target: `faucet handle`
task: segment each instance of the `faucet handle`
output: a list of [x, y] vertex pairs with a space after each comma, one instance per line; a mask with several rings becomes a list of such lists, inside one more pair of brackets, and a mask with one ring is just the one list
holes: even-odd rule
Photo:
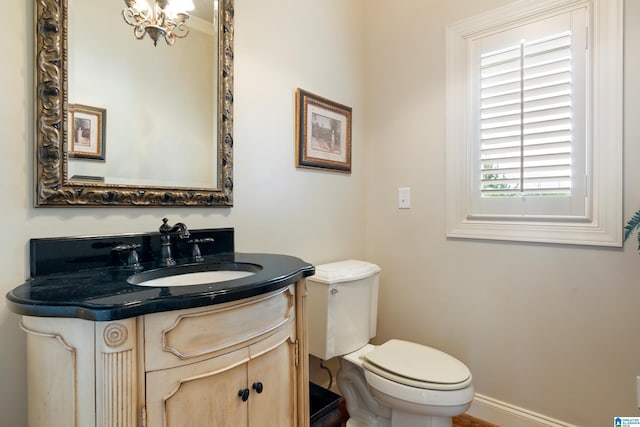
[[162, 224], [159, 228], [159, 232], [165, 234], [169, 233], [171, 229], [171, 227], [168, 223], [168, 217], [167, 219], [166, 217], [162, 219]]
[[129, 251], [127, 261], [124, 267], [126, 269], [130, 269], [136, 271], [142, 270], [143, 268], [139, 261], [139, 257], [137, 251], [142, 245], [135, 243], [130, 244], [121, 244], [114, 247], [113, 250], [117, 252], [122, 252]]
[[201, 252], [199, 246], [200, 243], [211, 243], [215, 241], [215, 239], [213, 238], [196, 238], [198, 239], [193, 239], [188, 241], [188, 243], [193, 244], [192, 253], [192, 261], [197, 262], [202, 262], [204, 261], [204, 257], [202, 257]]

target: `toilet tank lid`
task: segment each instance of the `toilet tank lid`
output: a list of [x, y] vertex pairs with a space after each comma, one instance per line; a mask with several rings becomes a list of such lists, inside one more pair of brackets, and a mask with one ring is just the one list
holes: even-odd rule
[[326, 284], [332, 284], [358, 280], [369, 277], [380, 272], [380, 267], [372, 263], [359, 260], [344, 260], [315, 266], [315, 275], [308, 278], [310, 280]]

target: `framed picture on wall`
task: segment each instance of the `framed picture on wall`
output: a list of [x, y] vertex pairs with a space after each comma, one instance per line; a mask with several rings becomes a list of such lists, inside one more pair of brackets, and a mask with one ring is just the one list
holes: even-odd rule
[[106, 109], [97, 107], [77, 104], [70, 104], [68, 109], [70, 129], [69, 134], [69, 145], [68, 154], [70, 158], [95, 160], [100, 161], [105, 161]]
[[296, 151], [296, 167], [303, 168], [322, 169], [345, 173], [351, 173], [351, 145], [352, 111], [350, 107], [340, 104], [298, 88], [296, 92], [296, 132], [297, 136]]

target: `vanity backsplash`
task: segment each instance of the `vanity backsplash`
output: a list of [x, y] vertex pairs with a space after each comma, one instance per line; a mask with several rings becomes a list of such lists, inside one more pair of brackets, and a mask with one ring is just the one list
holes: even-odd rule
[[[80, 270], [122, 266], [128, 266], [130, 250], [135, 250], [140, 263], [152, 266], [158, 261], [161, 250], [161, 232], [144, 233], [126, 234], [108, 236], [93, 236], [42, 238], [30, 239], [30, 276], [34, 277], [56, 273], [76, 272]], [[234, 245], [234, 228], [229, 228], [189, 230], [190, 237], [182, 239], [172, 236], [171, 245], [171, 254], [177, 263], [184, 263], [193, 261], [194, 244], [197, 245], [202, 256], [233, 254], [235, 250]]]

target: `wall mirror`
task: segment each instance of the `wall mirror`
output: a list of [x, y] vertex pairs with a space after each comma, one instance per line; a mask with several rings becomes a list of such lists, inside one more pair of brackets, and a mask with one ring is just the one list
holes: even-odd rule
[[122, 11], [126, 6], [124, 1], [84, 0], [36, 0], [35, 41], [35, 126], [36, 206], [233, 206], [233, 0], [193, 0], [195, 8], [186, 23], [189, 28], [187, 36], [170, 45], [161, 38], [156, 47], [148, 34], [137, 40], [133, 27], [124, 21]]

